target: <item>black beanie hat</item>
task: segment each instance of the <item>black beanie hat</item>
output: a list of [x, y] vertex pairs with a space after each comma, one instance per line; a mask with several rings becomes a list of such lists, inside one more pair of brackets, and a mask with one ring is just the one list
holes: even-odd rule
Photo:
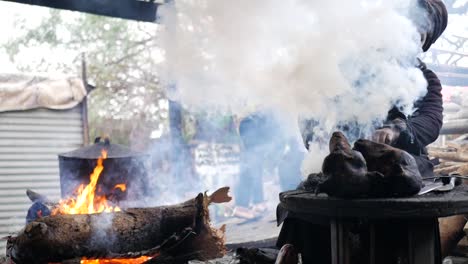
[[424, 26], [420, 30], [427, 33], [427, 37], [425, 43], [423, 43], [423, 51], [426, 52], [430, 48], [432, 44], [436, 42], [437, 40], [442, 34], [446, 28], [448, 23], [448, 13], [445, 5], [442, 0], [418, 0], [420, 5], [427, 13], [427, 20]]

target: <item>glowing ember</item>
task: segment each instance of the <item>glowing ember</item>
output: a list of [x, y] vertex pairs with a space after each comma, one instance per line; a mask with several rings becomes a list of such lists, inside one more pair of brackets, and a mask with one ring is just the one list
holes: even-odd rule
[[[71, 197], [60, 201], [58, 206], [52, 211], [52, 215], [61, 214], [89, 214], [105, 212], [113, 212], [120, 211], [120, 207], [109, 205], [108, 201], [105, 196], [96, 194], [96, 188], [99, 177], [103, 170], [103, 160], [107, 158], [107, 151], [101, 150], [101, 156], [97, 159], [97, 164], [93, 172], [90, 176], [90, 183], [87, 185], [82, 184], [77, 188], [75, 197]], [[126, 190], [126, 184], [119, 184], [114, 187], [124, 191]]]
[[118, 184], [116, 185], [115, 185], [114, 189], [119, 189], [124, 192], [126, 191], [126, 184]]
[[143, 256], [138, 258], [132, 259], [99, 259], [87, 260], [85, 259], [81, 260], [80, 264], [141, 264], [151, 259], [152, 258], [147, 256]]

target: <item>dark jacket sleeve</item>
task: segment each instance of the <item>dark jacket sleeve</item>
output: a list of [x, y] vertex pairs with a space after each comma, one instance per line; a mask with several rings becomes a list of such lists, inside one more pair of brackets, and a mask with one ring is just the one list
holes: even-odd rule
[[407, 118], [394, 108], [389, 113], [388, 121], [392, 121], [398, 119], [406, 120], [403, 125], [398, 125], [400, 132], [400, 136], [394, 146], [405, 150], [413, 154], [418, 155], [424, 152], [424, 148], [433, 142], [438, 138], [443, 122], [443, 105], [441, 89], [442, 90], [441, 82], [435, 73], [427, 68], [422, 62], [420, 67], [428, 83], [427, 94], [415, 104], [416, 111], [412, 115]]
[[421, 66], [424, 75], [428, 83], [428, 92], [421, 101], [417, 102], [416, 106], [417, 110], [413, 115], [408, 118], [408, 126], [411, 130], [417, 142], [423, 147], [425, 147], [433, 142], [438, 138], [443, 122], [443, 103], [441, 90], [442, 90], [441, 82], [435, 73], [424, 66]]

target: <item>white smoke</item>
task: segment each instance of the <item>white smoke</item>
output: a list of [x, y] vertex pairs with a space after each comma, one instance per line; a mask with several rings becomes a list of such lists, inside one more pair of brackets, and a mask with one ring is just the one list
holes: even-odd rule
[[420, 71], [415, 68], [416, 58], [421, 50], [419, 33], [407, 14], [416, 14], [413, 1], [345, 0], [236, 0], [178, 0], [163, 6], [158, 10], [164, 28], [161, 32], [160, 44], [165, 53], [165, 62], [161, 64], [162, 81], [169, 85], [176, 85], [175, 91], [171, 96], [188, 106], [205, 108], [214, 107], [225, 109], [235, 113], [244, 113], [246, 109], [263, 107], [276, 109], [294, 116], [317, 120], [324, 131], [331, 131], [338, 123], [352, 121], [365, 126], [384, 119], [389, 109], [394, 105], [406, 106], [405, 111], [409, 112], [414, 101], [425, 93], [427, 84]]
[[108, 248], [115, 242], [116, 236], [112, 231], [112, 226], [114, 214], [104, 213], [102, 214], [95, 214], [90, 217], [90, 224], [92, 231], [92, 235], [90, 238], [90, 243], [93, 247], [98, 248], [104, 248], [102, 249]]
[[305, 178], [312, 173], [316, 173], [321, 171], [323, 161], [325, 158], [329, 153], [329, 151], [328, 146], [321, 145], [316, 143], [312, 143], [309, 147], [309, 151], [305, 157], [302, 163], [301, 170], [301, 175]]

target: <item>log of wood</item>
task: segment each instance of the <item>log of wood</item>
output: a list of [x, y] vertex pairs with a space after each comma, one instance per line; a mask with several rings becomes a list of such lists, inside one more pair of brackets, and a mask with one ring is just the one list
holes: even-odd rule
[[434, 151], [430, 151], [429, 153], [431, 156], [445, 160], [455, 161], [460, 162], [468, 162], [468, 153], [448, 152]]
[[[464, 176], [467, 176], [468, 174], [468, 164], [466, 164], [457, 169], [458, 170], [454, 173]], [[466, 185], [467, 183], [466, 179], [465, 181], [464, 181]]]
[[462, 165], [467, 163], [463, 162], [449, 161], [448, 161], [444, 161], [440, 162], [440, 164], [436, 165], [435, 168], [441, 168], [453, 166], [458, 165]]
[[430, 152], [434, 151], [445, 152], [455, 152], [458, 150], [455, 148], [453, 148], [449, 146], [444, 147], [438, 146], [428, 146], [427, 149]]
[[453, 162], [442, 162], [439, 164], [434, 166], [434, 170], [438, 169], [442, 169], [447, 168], [458, 165], [461, 163]]
[[454, 149], [458, 152], [468, 152], [468, 144], [464, 143], [447, 142], [447, 146]]
[[435, 173], [439, 175], [447, 175], [458, 171], [463, 165], [459, 164], [461, 165], [454, 165], [446, 167], [440, 168], [438, 168], [434, 169], [434, 173]]
[[8, 239], [7, 254], [16, 264], [38, 264], [62, 261], [75, 258], [112, 258], [116, 255], [132, 252], [138, 252], [156, 248], [175, 233], [179, 233], [188, 228], [194, 231], [196, 235], [191, 241], [190, 245], [184, 247], [187, 252], [178, 252], [177, 254], [199, 252], [198, 259], [210, 259], [222, 256], [225, 251], [222, 232], [211, 227], [209, 223], [208, 204], [213, 203], [227, 202], [231, 199], [227, 195], [229, 188], [222, 188], [210, 196], [201, 193], [195, 198], [177, 205], [148, 208], [134, 208], [125, 210], [121, 212], [81, 215], [58, 215], [41, 218], [29, 224], [17, 235]]

